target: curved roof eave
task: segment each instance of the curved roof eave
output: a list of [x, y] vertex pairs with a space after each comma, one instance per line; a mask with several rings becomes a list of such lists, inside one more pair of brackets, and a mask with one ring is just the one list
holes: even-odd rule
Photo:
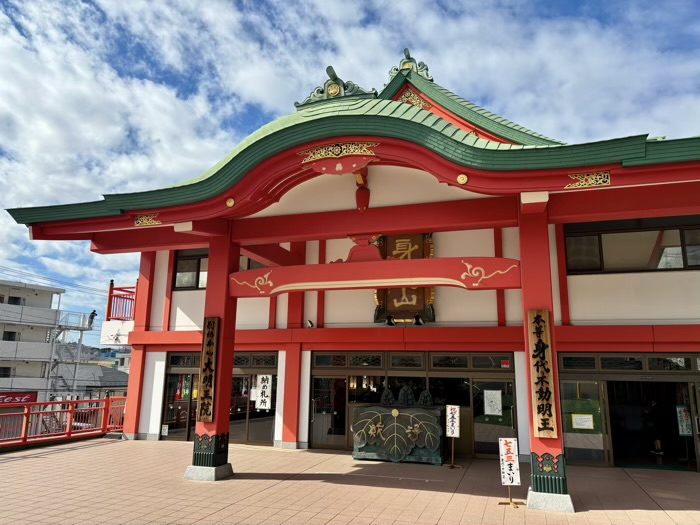
[[[384, 137], [415, 143], [432, 151], [455, 164], [487, 171], [515, 171], [574, 167], [643, 161], [647, 153], [646, 135], [576, 145], [517, 145], [498, 143], [476, 138], [429, 112], [410, 105], [383, 99], [348, 99], [315, 105], [281, 118], [261, 128], [249, 136], [221, 161], [201, 176], [173, 187], [136, 193], [104, 195], [104, 201], [30, 208], [17, 208], [8, 211], [17, 222], [23, 224], [96, 218], [121, 215], [126, 211], [145, 210], [203, 202], [225, 192], [236, 185], [254, 168], [262, 162], [282, 152], [316, 141], [351, 136]], [[673, 161], [662, 150], [674, 141], [654, 142], [659, 157], [666, 162]], [[694, 160], [700, 160], [700, 138], [694, 141], [696, 154]]]

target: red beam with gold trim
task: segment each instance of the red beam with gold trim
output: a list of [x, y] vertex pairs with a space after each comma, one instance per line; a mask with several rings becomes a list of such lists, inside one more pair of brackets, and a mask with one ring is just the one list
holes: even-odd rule
[[516, 289], [520, 287], [520, 264], [518, 260], [501, 258], [442, 258], [415, 260], [388, 260], [364, 262], [345, 262], [323, 265], [309, 265], [259, 269], [232, 273], [229, 282], [230, 294], [235, 297], [264, 297], [299, 291], [416, 287], [433, 286], [446, 286], [469, 290]]

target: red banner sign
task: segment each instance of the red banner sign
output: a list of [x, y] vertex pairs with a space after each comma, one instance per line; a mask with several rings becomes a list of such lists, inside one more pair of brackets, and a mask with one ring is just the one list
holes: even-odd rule
[[13, 403], [23, 403], [36, 402], [38, 394], [36, 391], [26, 391], [22, 392], [6, 391], [0, 391], [0, 404]]

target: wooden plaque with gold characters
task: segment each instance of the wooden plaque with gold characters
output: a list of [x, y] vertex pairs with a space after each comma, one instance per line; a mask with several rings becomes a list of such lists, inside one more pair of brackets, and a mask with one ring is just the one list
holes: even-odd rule
[[529, 356], [531, 389], [532, 393], [533, 431], [535, 437], [544, 438], [554, 438], [558, 437], [557, 428], [557, 417], [555, 392], [553, 374], [553, 355], [551, 337], [550, 314], [548, 310], [528, 310], [527, 320], [528, 324], [529, 344], [528, 352]]
[[[413, 323], [416, 315], [420, 315], [425, 322], [435, 322], [434, 303], [434, 288], [429, 287], [378, 289], [375, 293], [376, 306], [375, 311], [375, 323], [385, 322], [389, 315], [398, 323]], [[432, 234], [413, 234], [411, 235], [383, 236], [378, 241], [380, 252], [383, 258], [391, 258], [399, 260], [406, 260], [432, 258], [434, 253]]]

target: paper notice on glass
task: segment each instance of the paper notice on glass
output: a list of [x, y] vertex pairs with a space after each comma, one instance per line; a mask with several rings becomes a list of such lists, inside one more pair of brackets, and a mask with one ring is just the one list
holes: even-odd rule
[[594, 421], [593, 414], [571, 414], [572, 420], [572, 428], [579, 429], [594, 430]]
[[503, 416], [502, 399], [502, 392], [499, 390], [484, 390], [484, 415]]
[[693, 436], [690, 410], [687, 405], [677, 405], [676, 408], [679, 433], [679, 436]]

